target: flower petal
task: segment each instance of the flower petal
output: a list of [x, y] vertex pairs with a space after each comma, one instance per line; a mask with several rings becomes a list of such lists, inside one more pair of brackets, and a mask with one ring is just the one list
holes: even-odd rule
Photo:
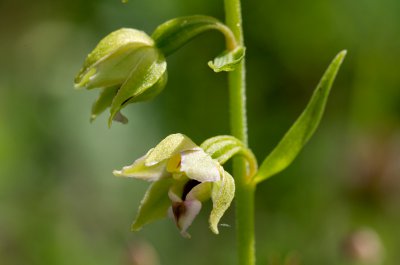
[[222, 177], [221, 181], [213, 183], [213, 187], [211, 196], [213, 203], [213, 208], [209, 218], [210, 228], [215, 234], [219, 234], [218, 228], [218, 224], [225, 211], [228, 209], [233, 199], [235, 192], [235, 185], [233, 177], [229, 173], [224, 171], [221, 166], [221, 171], [223, 171]]
[[200, 201], [196, 200], [186, 200], [188, 201], [179, 202], [175, 202], [173, 203], [170, 211], [171, 211], [174, 217], [175, 222], [183, 237], [190, 238], [190, 234], [186, 232], [188, 231], [187, 230], [194, 220], [200, 211], [202, 206]]
[[201, 202], [203, 202], [209, 199], [211, 195], [213, 183], [211, 182], [204, 182], [195, 186], [190, 190], [186, 196], [185, 200], [197, 200]]
[[123, 167], [121, 170], [114, 170], [113, 173], [116, 176], [131, 177], [141, 179], [148, 181], [156, 181], [162, 178], [168, 177], [170, 174], [166, 170], [166, 163], [160, 163], [156, 165], [149, 167], [145, 165], [145, 161], [146, 155], [135, 161], [132, 165]]
[[190, 179], [196, 180], [200, 182], [212, 182], [219, 181], [221, 178], [219, 168], [219, 164], [215, 161], [207, 154], [201, 149], [197, 150], [190, 150], [181, 152], [180, 169], [179, 167], [180, 172], [184, 172]]
[[145, 161], [145, 166], [151, 166], [156, 164], [167, 159], [168, 159], [184, 150], [189, 150], [200, 149], [191, 139], [186, 136], [182, 134], [178, 133], [179, 134], [172, 134], [168, 136], [164, 139], [150, 152], [148, 154]]
[[164, 217], [167, 215], [168, 209], [171, 204], [171, 202], [167, 194], [170, 187], [172, 183], [172, 178], [166, 178], [155, 182], [150, 186], [145, 195], [143, 199], [139, 208], [137, 216], [132, 226], [132, 230], [135, 231], [140, 230], [142, 226], [150, 222]]

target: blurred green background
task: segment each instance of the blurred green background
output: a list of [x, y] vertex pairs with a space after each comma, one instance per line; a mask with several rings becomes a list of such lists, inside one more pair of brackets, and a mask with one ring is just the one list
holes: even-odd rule
[[[1, 0], [0, 8], [0, 265], [92, 265], [140, 265], [235, 264], [234, 207], [224, 216], [220, 235], [214, 236], [208, 228], [207, 217], [211, 205], [205, 206], [191, 228], [192, 240], [182, 239], [171, 220], [165, 219], [147, 226], [139, 233], [130, 233], [130, 225], [148, 184], [140, 181], [114, 178], [111, 173], [113, 169], [129, 164], [170, 133], [183, 132], [199, 143], [211, 136], [229, 133], [226, 75], [213, 73], [205, 64], [223, 49], [223, 38], [216, 32], [207, 33], [168, 58], [169, 82], [164, 92], [153, 101], [129, 106], [123, 111], [130, 120], [127, 126], [115, 124], [111, 130], [107, 128], [105, 114], [89, 125], [90, 107], [98, 93], [73, 90], [73, 79], [87, 54], [103, 36], [121, 27], [133, 27], [151, 33], [157, 25], [173, 17], [195, 14], [207, 14], [223, 19], [223, 2], [213, 0], [154, 0], [144, 1], [130, 0], [127, 5], [117, 1], [38, 0], [33, 2], [14, 0]], [[260, 161], [270, 151], [300, 113], [331, 59], [342, 49], [348, 49], [348, 55], [335, 83], [323, 122], [312, 140], [289, 169], [260, 185], [257, 191], [256, 220], [257, 264], [284, 265], [378, 264], [397, 265], [400, 259], [400, 84], [400, 2], [396, 0], [259, 1], [247, 0], [243, 2], [244, 27], [247, 50], [248, 113], [250, 145]]]

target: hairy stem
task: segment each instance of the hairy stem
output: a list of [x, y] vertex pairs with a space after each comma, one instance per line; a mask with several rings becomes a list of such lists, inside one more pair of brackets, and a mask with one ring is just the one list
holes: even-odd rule
[[[237, 157], [234, 161], [234, 174], [236, 185], [236, 222], [237, 244], [237, 251], [240, 265], [255, 265], [255, 247], [254, 224], [254, 198], [255, 186], [250, 182], [246, 176], [246, 163], [245, 159], [241, 157]], [[230, 112], [231, 134], [243, 142], [247, 147], [247, 131], [245, 83], [245, 63], [243, 59], [235, 71], [229, 73]], [[238, 44], [244, 46], [241, 13], [241, 5], [240, 0], [224, 0], [226, 20], [226, 25], [230, 27], [238, 42]]]

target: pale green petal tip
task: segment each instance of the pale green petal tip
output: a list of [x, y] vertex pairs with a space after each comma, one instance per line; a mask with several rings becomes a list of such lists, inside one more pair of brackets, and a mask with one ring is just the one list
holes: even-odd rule
[[225, 212], [229, 207], [234, 197], [235, 191], [235, 184], [233, 178], [228, 172], [224, 171], [223, 180], [222, 178], [221, 182], [214, 183], [212, 194], [213, 208], [210, 215], [209, 220], [210, 228], [213, 233], [219, 234], [218, 225], [219, 222]]
[[218, 227], [218, 223], [211, 223], [210, 226], [210, 228], [213, 233], [218, 235], [219, 233]]
[[78, 90], [85, 88], [88, 83], [90, 82], [90, 78], [94, 75], [96, 74], [97, 70], [95, 67], [89, 66], [91, 67], [84, 68], [83, 67], [75, 78], [74, 83], [74, 87], [77, 91]]
[[144, 157], [137, 159], [132, 165], [125, 166], [120, 170], [113, 170], [113, 174], [118, 177], [126, 177], [139, 179], [144, 180], [150, 182], [156, 182], [161, 179], [168, 179], [169, 175], [165, 169], [166, 165], [165, 163], [160, 163], [156, 165], [149, 167], [145, 166], [144, 161]]
[[74, 89], [76, 90], [80, 90], [84, 88], [84, 86], [80, 83], [76, 84], [78, 83], [74, 83]]
[[112, 174], [117, 177], [123, 177], [124, 175], [123, 176], [123, 171], [121, 170], [113, 170]]
[[209, 219], [210, 229], [213, 233], [218, 235], [219, 234], [218, 225], [220, 218], [214, 218], [216, 217], [212, 214], [211, 214]]
[[113, 117], [111, 114], [108, 120], [108, 127], [111, 128], [113, 121]]

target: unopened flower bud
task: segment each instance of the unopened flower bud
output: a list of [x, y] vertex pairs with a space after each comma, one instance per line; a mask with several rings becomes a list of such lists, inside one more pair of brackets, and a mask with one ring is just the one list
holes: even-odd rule
[[162, 53], [155, 47], [153, 39], [143, 32], [138, 30], [123, 28], [113, 32], [101, 40], [94, 50], [88, 55], [81, 69], [75, 79], [75, 88], [98, 89], [102, 90], [98, 98], [93, 105], [92, 109], [91, 120], [94, 120], [97, 116], [108, 108], [110, 108], [109, 126], [113, 120], [126, 121], [119, 111], [129, 103], [143, 101], [151, 99], [161, 92], [165, 85], [167, 77], [166, 72], [166, 62]]

